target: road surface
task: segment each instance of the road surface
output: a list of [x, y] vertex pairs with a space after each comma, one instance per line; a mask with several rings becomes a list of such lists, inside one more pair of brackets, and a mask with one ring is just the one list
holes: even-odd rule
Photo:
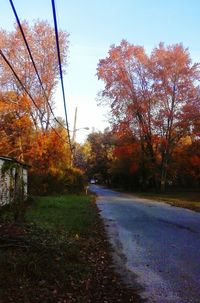
[[129, 283], [141, 285], [141, 296], [151, 303], [200, 303], [200, 214], [190, 210], [174, 207], [164, 203], [156, 202], [117, 192], [92, 184], [90, 189], [97, 194], [97, 204], [104, 221], [108, 235], [114, 249], [114, 258], [119, 269], [120, 268]]

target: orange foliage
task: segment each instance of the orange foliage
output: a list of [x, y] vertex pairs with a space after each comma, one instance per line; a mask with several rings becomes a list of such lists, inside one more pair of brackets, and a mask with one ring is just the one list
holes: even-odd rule
[[29, 158], [32, 164], [32, 171], [36, 173], [49, 173], [53, 175], [62, 175], [62, 171], [67, 167], [70, 167], [71, 163], [71, 158], [69, 146], [66, 141], [67, 135], [66, 133], [61, 133], [64, 131], [60, 131], [61, 138], [52, 130], [48, 130], [50, 131], [36, 133], [34, 137], [34, 145], [30, 148]]
[[33, 124], [30, 118], [30, 102], [25, 95], [19, 96], [13, 93], [8, 93], [1, 96], [0, 103], [0, 127], [1, 135], [0, 150], [0, 154], [4, 155], [8, 155], [19, 159], [20, 160], [24, 160], [25, 155], [29, 149], [30, 141], [30, 133], [32, 132], [32, 128]]
[[[142, 47], [130, 44], [124, 40], [117, 46], [113, 45], [110, 49], [108, 55], [105, 59], [99, 61], [97, 72], [98, 77], [106, 84], [101, 93], [102, 102], [108, 102], [113, 118], [114, 129], [121, 129], [121, 137], [125, 136], [129, 133], [121, 127], [125, 124], [131, 133], [130, 137], [136, 137], [139, 143], [138, 148], [141, 152], [140, 163], [141, 163], [142, 179], [144, 183], [146, 177], [150, 174], [155, 183], [165, 184], [170, 167], [173, 154], [177, 145], [183, 144], [182, 139], [191, 136], [195, 140], [200, 132], [199, 124], [200, 118], [200, 91], [199, 86], [200, 64], [192, 64], [188, 50], [184, 48], [182, 44], [178, 44], [166, 46], [162, 43], [148, 56]], [[117, 157], [122, 155], [131, 156], [131, 152], [128, 146], [121, 145], [114, 150]], [[198, 164], [198, 160], [194, 157], [192, 162]], [[150, 173], [144, 170], [148, 168]], [[160, 180], [156, 180], [159, 176]]]
[[[59, 73], [57, 58], [54, 30], [46, 21], [35, 21], [30, 28], [28, 22], [23, 22], [22, 26], [30, 47], [37, 69], [42, 81], [45, 92], [42, 89], [39, 81], [28, 54], [28, 53], [17, 25], [13, 32], [7, 32], [0, 29], [0, 40], [4, 53], [13, 67], [19, 78], [33, 98], [34, 102], [25, 93], [10, 69], [0, 56], [0, 64], [1, 68], [0, 81], [1, 90], [0, 93], [0, 155], [10, 156], [23, 161], [31, 165], [30, 170], [31, 174], [48, 176], [48, 174], [60, 178], [64, 175], [66, 170], [71, 166], [71, 154], [67, 140], [66, 130], [59, 125], [52, 122], [52, 110], [54, 103], [53, 94]], [[68, 46], [68, 34], [60, 30], [59, 35], [61, 58], [63, 66], [66, 62]], [[54, 130], [50, 127], [53, 123]]]

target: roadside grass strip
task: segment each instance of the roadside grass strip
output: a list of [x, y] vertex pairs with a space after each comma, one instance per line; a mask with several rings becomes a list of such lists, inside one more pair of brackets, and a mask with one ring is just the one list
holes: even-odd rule
[[150, 199], [157, 201], [165, 202], [169, 204], [177, 207], [181, 207], [186, 208], [200, 212], [200, 192], [187, 192], [181, 191], [183, 192], [170, 192], [161, 194], [161, 193], [155, 194], [157, 193], [135, 193], [140, 197]]

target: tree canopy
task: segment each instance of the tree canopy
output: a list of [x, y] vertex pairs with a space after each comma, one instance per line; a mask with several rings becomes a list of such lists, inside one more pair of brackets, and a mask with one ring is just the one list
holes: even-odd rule
[[165, 190], [166, 182], [172, 179], [170, 167], [175, 158], [174, 155], [178, 147], [183, 145], [184, 139], [190, 137], [192, 142], [192, 138], [199, 142], [200, 98], [200, 90], [199, 86], [200, 66], [198, 63], [193, 64], [190, 58], [189, 51], [180, 44], [166, 46], [161, 42], [158, 47], [153, 49], [150, 55], [147, 55], [143, 47], [130, 44], [125, 39], [118, 46], [112, 45], [106, 58], [99, 61], [97, 72], [98, 78], [102, 80], [105, 85], [100, 95], [101, 102], [105, 102], [109, 104], [112, 115], [112, 123], [113, 129], [119, 134], [121, 131], [123, 136], [123, 129], [129, 130], [137, 145], [132, 148], [139, 151], [140, 156], [133, 160], [138, 171], [140, 171], [140, 181], [143, 185], [151, 183], [155, 187]]
[[[53, 113], [55, 100], [54, 94], [59, 78], [59, 69], [54, 29], [47, 21], [36, 20], [31, 27], [26, 21], [22, 22], [22, 27], [31, 51], [42, 85], [41, 85], [18, 26], [16, 25], [14, 31], [8, 32], [0, 29], [0, 46], [3, 53], [11, 65], [24, 87], [19, 82], [11, 69], [2, 57], [0, 57], [0, 130], [1, 137], [0, 148], [0, 154], [10, 156], [27, 163], [31, 166], [30, 171], [35, 180], [34, 188], [44, 188], [43, 192], [50, 190], [55, 190], [59, 180], [63, 183], [63, 187], [67, 188], [67, 182], [71, 183], [70, 178], [73, 174], [73, 170], [71, 166], [71, 153], [66, 129], [64, 123], [59, 122]], [[63, 68], [66, 68], [69, 43], [68, 38], [68, 34], [60, 30], [59, 35], [60, 54]], [[74, 173], [78, 175], [78, 170]]]

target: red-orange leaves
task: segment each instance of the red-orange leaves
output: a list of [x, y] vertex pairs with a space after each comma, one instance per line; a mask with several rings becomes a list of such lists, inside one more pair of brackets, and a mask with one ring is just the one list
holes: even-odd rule
[[[200, 64], [192, 64], [188, 50], [184, 48], [181, 44], [170, 45], [166, 47], [162, 42], [148, 57], [142, 47], [129, 44], [127, 41], [123, 40], [119, 46], [112, 46], [106, 59], [100, 60], [97, 70], [98, 78], [104, 81], [105, 86], [101, 93], [102, 100], [110, 103], [113, 120], [113, 125], [129, 124], [129, 128], [140, 143], [141, 157], [140, 162], [144, 171], [144, 167], [151, 167], [155, 170], [154, 175], [158, 177], [160, 171], [161, 184], [165, 184], [170, 163], [170, 159], [176, 146], [181, 143], [181, 138], [191, 134], [191, 131], [196, 133], [199, 128], [200, 106], [200, 90], [198, 85], [200, 77]], [[123, 154], [127, 154], [126, 149]], [[159, 183], [154, 180], [153, 183]], [[154, 138], [156, 138], [156, 144]]]

